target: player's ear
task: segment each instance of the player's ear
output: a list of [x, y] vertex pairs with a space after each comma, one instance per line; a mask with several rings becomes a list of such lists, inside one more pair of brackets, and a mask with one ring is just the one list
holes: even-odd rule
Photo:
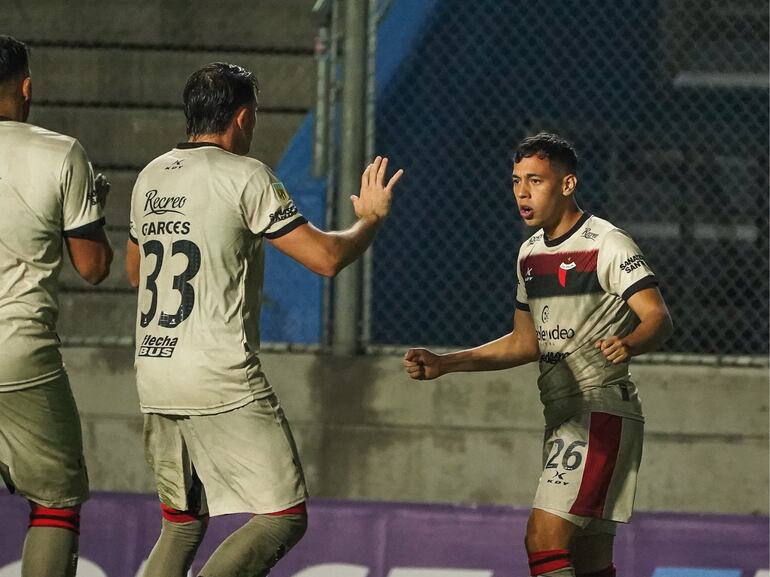
[[239, 129], [243, 129], [247, 126], [249, 121], [248, 118], [249, 114], [249, 110], [247, 106], [240, 106], [236, 111], [234, 116], [234, 120]]
[[22, 106], [22, 121], [26, 123], [29, 116], [32, 96], [32, 92], [31, 77], [28, 75], [24, 77], [24, 78], [21, 84]]
[[30, 102], [32, 97], [32, 89], [31, 78], [28, 74], [23, 80], [21, 85], [21, 89], [22, 95], [25, 101], [26, 102]]
[[573, 194], [576, 188], [578, 180], [576, 175], [571, 173], [564, 176], [562, 183], [563, 190], [562, 191], [563, 196], [569, 196]]

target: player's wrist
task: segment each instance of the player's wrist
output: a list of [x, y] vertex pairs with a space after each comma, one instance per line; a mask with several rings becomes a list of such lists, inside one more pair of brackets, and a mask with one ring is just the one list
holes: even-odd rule
[[374, 227], [379, 227], [384, 219], [386, 217], [372, 213], [361, 215], [360, 214], [359, 219], [364, 225]]

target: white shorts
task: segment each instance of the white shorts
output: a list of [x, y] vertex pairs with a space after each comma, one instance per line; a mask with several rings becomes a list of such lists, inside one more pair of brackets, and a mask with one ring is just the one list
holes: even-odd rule
[[643, 422], [601, 412], [588, 412], [577, 415], [554, 428], [546, 431], [543, 456], [543, 469], [533, 506], [565, 518], [581, 528], [614, 534], [614, 522], [628, 522], [632, 515], [643, 442]]
[[213, 516], [234, 513], [268, 513], [281, 511], [303, 502], [307, 497], [304, 477], [293, 436], [276, 396], [272, 395], [234, 410], [213, 415], [185, 416], [154, 414], [145, 414], [145, 455], [154, 473], [159, 496], [163, 503], [178, 510]]

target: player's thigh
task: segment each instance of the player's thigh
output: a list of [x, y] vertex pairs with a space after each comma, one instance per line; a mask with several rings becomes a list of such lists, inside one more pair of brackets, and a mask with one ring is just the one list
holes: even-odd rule
[[577, 525], [552, 512], [533, 508], [528, 519], [525, 542], [526, 548], [529, 553], [558, 549], [567, 549], [578, 527]]
[[215, 415], [195, 417], [183, 424], [184, 432], [195, 467], [205, 487], [210, 511], [214, 515], [238, 512], [267, 513], [283, 510], [303, 501], [307, 494], [300, 460], [290, 427], [274, 394], [229, 412]]
[[144, 440], [145, 456], [154, 476], [159, 497], [164, 504], [180, 511], [193, 511], [197, 514], [206, 513], [205, 494], [197, 479], [180, 425], [187, 417], [158, 414], [146, 414], [144, 418]]
[[0, 474], [9, 488], [35, 502], [47, 507], [69, 507], [85, 501], [88, 496], [88, 479], [83, 453], [81, 423], [66, 373], [52, 381], [19, 391], [0, 393]]
[[636, 481], [641, 455], [643, 423], [600, 412], [587, 413], [574, 416], [549, 432], [546, 444], [550, 449], [540, 480], [533, 507], [556, 512], [568, 518], [574, 516], [588, 520], [593, 518], [614, 521], [627, 522], [631, 515], [636, 487]]

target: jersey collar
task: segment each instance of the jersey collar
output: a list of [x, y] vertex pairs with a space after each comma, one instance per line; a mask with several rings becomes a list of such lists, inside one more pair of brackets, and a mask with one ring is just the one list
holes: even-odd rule
[[219, 148], [225, 150], [221, 146], [215, 143], [202, 141], [196, 142], [186, 142], [178, 143], [175, 148], [184, 150], [187, 149], [194, 149], [198, 148], [211, 146]]
[[567, 240], [579, 230], [592, 215], [585, 211], [580, 218], [569, 231], [558, 237], [553, 239], [548, 239], [544, 234], [543, 236], [544, 244], [548, 247], [558, 246]]

